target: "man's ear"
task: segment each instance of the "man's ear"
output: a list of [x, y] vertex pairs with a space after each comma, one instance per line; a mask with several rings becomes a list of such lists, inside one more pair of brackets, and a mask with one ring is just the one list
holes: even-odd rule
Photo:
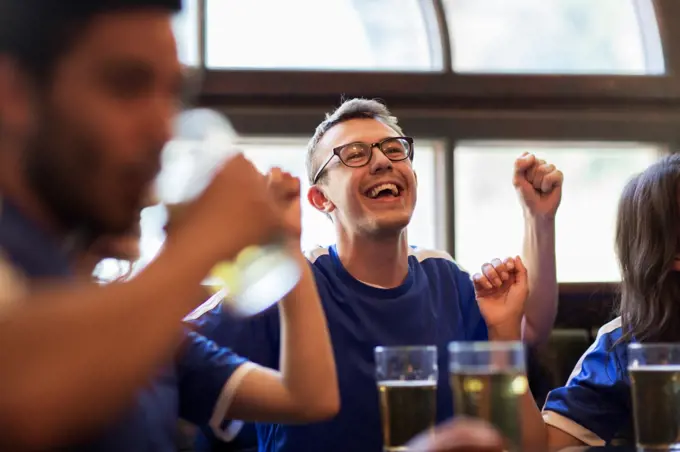
[[309, 188], [307, 195], [308, 200], [311, 205], [316, 209], [321, 212], [328, 214], [334, 210], [335, 210], [335, 206], [326, 196], [322, 189], [318, 185], [314, 185]]

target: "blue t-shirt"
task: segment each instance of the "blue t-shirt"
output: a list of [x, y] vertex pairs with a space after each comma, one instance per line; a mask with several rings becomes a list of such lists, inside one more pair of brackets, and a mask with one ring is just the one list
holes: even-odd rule
[[[452, 341], [488, 340], [487, 328], [478, 307], [469, 274], [460, 269], [450, 256], [443, 252], [412, 249], [408, 258], [409, 270], [405, 281], [397, 288], [383, 289], [367, 285], [352, 277], [343, 266], [334, 247], [320, 248], [310, 254], [309, 259], [326, 315], [333, 345], [341, 398], [341, 410], [334, 419], [324, 422], [298, 426], [262, 424], [256, 426], [260, 442], [260, 451], [275, 452], [382, 452], [381, 426], [374, 366], [374, 347], [381, 345], [438, 345], [438, 365], [439, 369], [437, 415], [440, 421], [453, 416], [452, 395], [448, 380], [448, 343]], [[279, 365], [280, 330], [278, 308], [274, 307], [259, 316], [239, 321], [228, 316], [217, 307], [197, 319], [195, 323], [203, 334], [221, 344], [233, 347], [236, 352], [258, 363], [275, 368]], [[252, 438], [252, 431], [246, 428], [242, 434]], [[207, 435], [214, 434], [208, 429], [204, 429]]]
[[[115, 422], [86, 444], [72, 445], [66, 450], [73, 451], [122, 452], [165, 452], [176, 449], [177, 420], [180, 416], [200, 425], [208, 423], [227, 381], [231, 376], [245, 361], [230, 351], [220, 347], [195, 332], [186, 332], [177, 361], [159, 369], [156, 377], [144, 388], [140, 388], [138, 396], [128, 411]], [[10, 298], [19, 294], [17, 288], [20, 284], [27, 292], [32, 284], [45, 279], [66, 279], [72, 277], [68, 250], [46, 234], [35, 224], [22, 215], [12, 204], [5, 200], [0, 205], [0, 298], [4, 302], [11, 302]], [[107, 365], [104, 356], [100, 365]]]
[[632, 405], [630, 391], [630, 382], [628, 374], [627, 343], [616, 342], [621, 338], [621, 319], [617, 318], [600, 328], [595, 341], [579, 360], [565, 386], [555, 389], [548, 394], [543, 410], [543, 416], [546, 423], [571, 435], [589, 445], [598, 446], [609, 444], [614, 440], [618, 440], [633, 444], [634, 438], [632, 419]]

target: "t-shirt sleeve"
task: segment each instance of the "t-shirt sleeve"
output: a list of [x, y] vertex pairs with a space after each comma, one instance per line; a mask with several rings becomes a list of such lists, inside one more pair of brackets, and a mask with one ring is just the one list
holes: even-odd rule
[[279, 309], [276, 305], [257, 315], [247, 318], [234, 317], [218, 305], [198, 316], [186, 321], [189, 325], [200, 334], [222, 346], [228, 347], [238, 354], [253, 362], [269, 368], [278, 368], [280, 337]]
[[[279, 357], [280, 331], [278, 307], [274, 306], [264, 312], [249, 318], [237, 318], [232, 316], [217, 304], [186, 320], [191, 327], [209, 339], [222, 346], [228, 347], [239, 355], [247, 358], [251, 362], [270, 368], [277, 369], [279, 365]], [[236, 441], [240, 444], [256, 444], [255, 431], [253, 426], [237, 420], [226, 420], [215, 415], [209, 422], [196, 423], [208, 440], [218, 439], [225, 442]]]
[[577, 363], [566, 385], [549, 392], [543, 410], [544, 422], [565, 432], [591, 446], [600, 446], [611, 441], [626, 422], [630, 412], [629, 399], [629, 386], [625, 379], [626, 370], [622, 368], [620, 356], [626, 345], [620, 344], [614, 345], [617, 337], [616, 330], [611, 330], [616, 327], [615, 321], [611, 325], [603, 327], [598, 334], [597, 338]]
[[237, 389], [243, 379], [255, 366], [229, 349], [219, 346], [214, 342], [193, 331], [187, 333], [177, 365], [179, 384], [179, 398], [180, 416], [188, 421], [198, 425], [207, 424], [216, 421], [222, 422]]
[[488, 331], [486, 323], [482, 315], [477, 302], [472, 281], [469, 273], [461, 268], [457, 264], [453, 263], [454, 269], [461, 305], [461, 309], [464, 319], [463, 323], [466, 331], [466, 339], [472, 341], [484, 341], [488, 340]]

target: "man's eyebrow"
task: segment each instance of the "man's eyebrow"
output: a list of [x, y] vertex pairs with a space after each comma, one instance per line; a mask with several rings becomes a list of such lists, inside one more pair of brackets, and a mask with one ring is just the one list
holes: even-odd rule
[[332, 149], [336, 149], [336, 148], [348, 145], [355, 144], [370, 144], [379, 143], [387, 139], [392, 138], [398, 138], [390, 135], [386, 135], [376, 140], [364, 140], [358, 139], [348, 140], [341, 143], [332, 147]]

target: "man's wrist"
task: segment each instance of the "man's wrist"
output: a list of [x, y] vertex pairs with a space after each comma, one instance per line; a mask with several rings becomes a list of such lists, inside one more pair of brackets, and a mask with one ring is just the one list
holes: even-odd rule
[[536, 213], [530, 212], [528, 208], [523, 208], [523, 214], [525, 223], [530, 224], [538, 229], [550, 229], [555, 227], [556, 216], [556, 212], [550, 213]]

